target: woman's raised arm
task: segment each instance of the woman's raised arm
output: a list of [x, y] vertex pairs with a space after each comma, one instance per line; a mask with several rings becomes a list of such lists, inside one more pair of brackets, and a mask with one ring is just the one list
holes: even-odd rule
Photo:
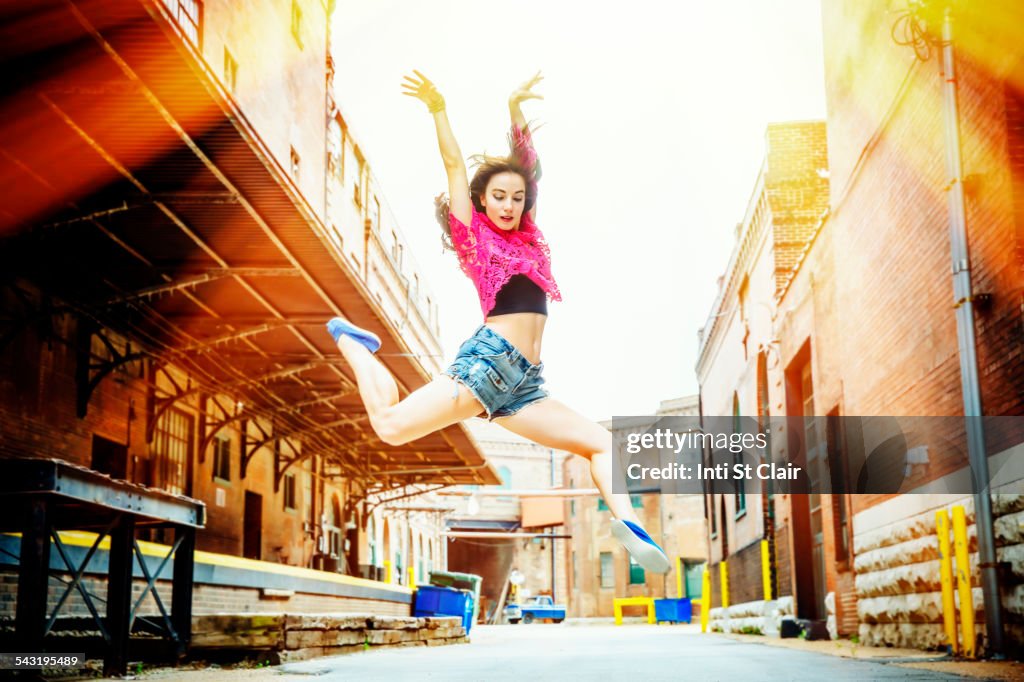
[[[543, 78], [539, 70], [532, 78], [519, 86], [510, 94], [508, 103], [512, 127], [517, 128], [523, 135], [528, 144], [533, 145], [527, 121], [521, 110], [520, 103], [529, 99], [543, 99], [543, 96], [531, 91]], [[531, 219], [535, 219], [536, 213], [536, 200], [530, 212]], [[515, 139], [515, 132], [512, 137]]]
[[467, 226], [472, 222], [472, 205], [469, 193], [467, 170], [446, 114], [444, 98], [431, 81], [419, 71], [414, 70], [415, 77], [405, 76], [402, 85], [404, 89], [403, 94], [417, 98], [426, 104], [434, 119], [439, 147], [447, 175], [449, 188], [449, 208], [451, 215]]

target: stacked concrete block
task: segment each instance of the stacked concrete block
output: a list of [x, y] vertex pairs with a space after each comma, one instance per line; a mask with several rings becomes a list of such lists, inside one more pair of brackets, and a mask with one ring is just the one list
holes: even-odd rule
[[793, 616], [794, 601], [791, 595], [774, 600], [757, 600], [734, 605], [727, 608], [714, 608], [709, 611], [709, 630], [715, 631], [741, 633], [778, 634], [783, 618]]
[[[855, 537], [855, 563], [860, 642], [867, 645], [939, 649], [948, 643], [943, 627], [942, 600], [934, 509]], [[1008, 642], [1021, 641], [1024, 634], [1024, 494], [998, 494], [992, 496], [997, 560], [1007, 567], [1001, 578], [1001, 597], [1005, 618]], [[965, 498], [955, 503], [964, 506], [968, 524], [968, 542], [973, 604], [977, 633], [983, 637], [985, 618], [977, 556], [977, 542], [972, 498]], [[954, 586], [954, 596], [957, 612], [961, 611], [959, 595]]]
[[388, 647], [434, 646], [469, 642], [459, 617], [422, 618], [365, 614], [222, 614], [198, 616], [193, 619], [192, 652], [200, 655], [203, 649], [268, 651], [279, 662], [302, 660], [323, 656], [354, 653]]

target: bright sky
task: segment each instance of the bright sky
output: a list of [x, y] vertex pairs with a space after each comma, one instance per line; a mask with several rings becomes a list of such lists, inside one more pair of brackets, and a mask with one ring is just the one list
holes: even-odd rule
[[552, 247], [553, 269], [565, 302], [550, 304], [542, 357], [550, 393], [591, 418], [653, 413], [661, 400], [696, 393], [697, 330], [705, 323], [732, 249], [736, 223], [742, 219], [764, 152], [764, 131], [769, 122], [823, 118], [825, 112], [819, 0], [612, 3], [523, 0], [502, 3], [461, 0], [423, 3], [340, 0], [336, 9], [335, 48], [339, 105], [368, 161], [439, 305], [445, 362], [482, 320], [472, 283], [460, 273], [454, 254], [442, 252], [431, 197], [447, 188], [431, 119], [422, 103], [400, 94], [401, 77], [415, 67], [433, 80], [446, 98], [449, 117], [464, 155], [506, 152], [507, 94], [541, 68], [546, 78], [535, 90], [546, 97], [524, 103], [526, 117], [544, 124], [534, 138], [543, 164], [537, 220]]

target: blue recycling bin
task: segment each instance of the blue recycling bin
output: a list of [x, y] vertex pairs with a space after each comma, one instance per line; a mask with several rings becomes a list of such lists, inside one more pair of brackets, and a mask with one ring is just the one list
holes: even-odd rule
[[678, 599], [655, 599], [655, 618], [657, 622], [690, 623], [692, 618], [692, 604], [690, 598], [682, 598]]
[[427, 585], [420, 585], [415, 592], [414, 617], [422, 617], [455, 616], [461, 618], [463, 626], [468, 634], [472, 626], [474, 609], [474, 602], [472, 592], [452, 588]]

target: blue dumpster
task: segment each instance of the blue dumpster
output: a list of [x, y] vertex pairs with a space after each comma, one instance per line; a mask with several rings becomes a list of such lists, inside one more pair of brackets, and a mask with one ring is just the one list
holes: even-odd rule
[[683, 598], [679, 599], [655, 599], [655, 618], [658, 623], [664, 621], [669, 622], [690, 623], [692, 616], [692, 604], [690, 598]]
[[422, 585], [417, 588], [415, 596], [414, 617], [436, 617], [443, 616], [448, 617], [455, 616], [461, 618], [463, 626], [468, 634], [472, 626], [474, 607], [473, 596], [471, 592], [452, 588], [427, 585]]

